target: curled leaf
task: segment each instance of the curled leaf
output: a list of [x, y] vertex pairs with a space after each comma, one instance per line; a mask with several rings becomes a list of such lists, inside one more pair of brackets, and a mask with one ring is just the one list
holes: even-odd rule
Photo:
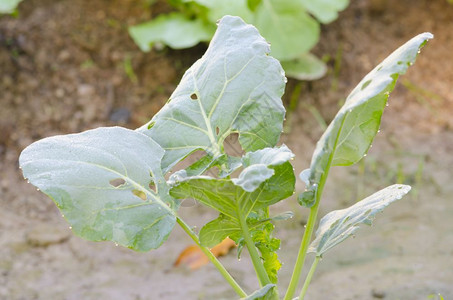
[[[422, 33], [413, 38], [396, 50], [366, 76], [362, 80], [351, 93], [342, 107], [319, 140], [314, 151], [310, 167], [309, 184], [309, 190], [313, 187], [315, 191], [331, 166], [344, 166], [351, 165], [359, 161], [367, 152], [379, 129], [382, 115], [390, 93], [394, 88], [397, 79], [400, 75], [405, 73], [409, 66], [413, 64], [420, 49], [433, 35], [429, 33]], [[301, 199], [302, 204], [311, 201]], [[307, 174], [302, 176], [306, 180]], [[307, 195], [301, 198], [309, 198]]]
[[308, 251], [316, 253], [317, 256], [322, 256], [326, 251], [342, 242], [353, 234], [358, 229], [360, 224], [371, 225], [373, 219], [375, 215], [391, 203], [402, 198], [406, 194], [410, 191], [411, 187], [406, 185], [395, 184], [377, 192], [346, 209], [334, 211], [329, 213], [321, 219], [316, 235], [316, 239], [311, 244]]

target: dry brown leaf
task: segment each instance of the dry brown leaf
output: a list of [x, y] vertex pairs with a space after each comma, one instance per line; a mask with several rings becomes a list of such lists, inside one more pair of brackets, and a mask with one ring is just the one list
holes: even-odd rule
[[[174, 264], [175, 267], [181, 265], [187, 266], [191, 270], [195, 270], [209, 263], [209, 259], [201, 250], [197, 245], [190, 245], [183, 250], [178, 257]], [[211, 249], [214, 256], [219, 257], [228, 254], [229, 251], [236, 246], [235, 242], [229, 238], [225, 238], [222, 242]]]

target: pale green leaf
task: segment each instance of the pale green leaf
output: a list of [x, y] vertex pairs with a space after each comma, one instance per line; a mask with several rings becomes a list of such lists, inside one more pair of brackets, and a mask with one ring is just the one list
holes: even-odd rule
[[308, 251], [316, 253], [317, 256], [322, 256], [325, 252], [349, 237], [358, 229], [360, 224], [371, 225], [373, 219], [377, 213], [382, 211], [387, 206], [391, 203], [402, 198], [406, 194], [410, 191], [411, 187], [406, 185], [400, 185], [396, 184], [383, 189], [364, 199], [358, 202], [349, 208], [341, 210], [333, 211], [329, 213], [321, 219], [316, 235], [316, 239], [311, 244]]
[[[164, 150], [150, 138], [138, 132], [118, 127], [92, 129], [81, 133], [46, 138], [30, 145], [21, 154], [19, 160], [24, 176], [44, 193], [52, 198], [76, 234], [86, 239], [94, 241], [109, 240], [138, 251], [146, 251], [158, 247], [165, 241], [175, 224], [176, 219], [174, 213], [177, 205], [168, 194], [168, 189], [160, 168]], [[156, 192], [151, 188], [150, 184], [155, 186]]]
[[359, 161], [367, 152], [373, 140], [379, 129], [382, 114], [386, 105], [389, 94], [393, 89], [399, 75], [404, 74], [409, 66], [413, 64], [420, 49], [427, 41], [433, 37], [431, 33], [423, 33], [413, 38], [395, 51], [365, 77], [351, 93], [344, 104], [318, 142], [313, 155], [311, 163], [308, 189], [314, 191], [328, 170], [330, 166], [350, 165]]
[[272, 47], [271, 55], [282, 61], [290, 60], [298, 58], [302, 54], [307, 52], [318, 42], [320, 31], [320, 24], [310, 16], [306, 11], [304, 7], [299, 1], [289, 0], [263, 0], [260, 6], [258, 6], [255, 13], [255, 17], [252, 23], [258, 28], [260, 32], [267, 41], [271, 43]]
[[245, 24], [239, 17], [225, 16], [219, 23], [218, 29], [205, 55], [192, 66], [184, 75], [180, 83], [167, 104], [153, 118], [150, 122], [138, 130], [150, 136], [166, 150], [162, 168], [167, 169], [194, 151], [200, 149], [204, 150], [215, 159], [223, 155], [223, 142], [231, 133], [238, 132], [241, 147], [248, 152], [267, 147], [274, 147], [280, 137], [285, 110], [280, 99], [284, 91], [285, 79], [283, 71], [278, 61], [268, 55], [270, 50], [268, 44], [253, 26]]
[[13, 14], [19, 4], [22, 0], [0, 0], [0, 14]]
[[338, 13], [346, 8], [349, 4], [349, 0], [300, 0], [309, 12], [317, 18], [320, 22], [325, 23], [329, 23], [333, 21], [338, 18]]
[[141, 24], [129, 27], [129, 32], [134, 41], [140, 48], [143, 52], [149, 52], [154, 44], [163, 44], [175, 49], [179, 49], [188, 48], [194, 46], [200, 42], [205, 41], [209, 41], [212, 37], [215, 30], [215, 26], [200, 19], [191, 19], [179, 13], [172, 13], [167, 15], [161, 15], [151, 21]]
[[253, 192], [247, 192], [241, 187], [236, 185], [229, 179], [219, 179], [206, 176], [182, 177], [172, 178], [172, 186], [170, 194], [176, 198], [182, 199], [191, 197], [235, 220], [239, 220], [240, 216], [246, 218], [252, 211], [267, 207], [275, 203], [292, 195], [294, 188], [295, 180], [292, 166], [288, 162], [281, 165], [273, 166], [275, 175], [264, 182]]
[[271, 296], [272, 292], [272, 289], [277, 285], [273, 284], [267, 284], [258, 290], [247, 296], [248, 297], [241, 298], [241, 300], [262, 300], [267, 299], [266, 296]]
[[281, 61], [282, 66], [285, 70], [286, 76], [300, 80], [315, 80], [320, 78], [324, 76], [327, 71], [327, 67], [324, 62], [323, 62], [314, 55], [310, 53], [303, 53], [293, 60]]
[[280, 165], [288, 161], [294, 157], [294, 155], [286, 145], [282, 146], [277, 148], [266, 148], [253, 152], [249, 152], [243, 157], [242, 162], [244, 169], [240, 174], [238, 178], [233, 178], [232, 181], [235, 185], [241, 186], [246, 192], [253, 192], [260, 184], [275, 174], [272, 166]]

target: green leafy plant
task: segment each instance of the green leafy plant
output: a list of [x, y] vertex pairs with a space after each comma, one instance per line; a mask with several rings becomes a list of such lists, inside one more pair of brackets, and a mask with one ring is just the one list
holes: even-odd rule
[[303, 80], [313, 80], [322, 77], [326, 71], [326, 65], [309, 51], [318, 43], [320, 32], [320, 23], [330, 23], [336, 19], [339, 12], [348, 6], [350, 0], [232, 0], [228, 1], [220, 0], [170, 0], [169, 3], [176, 7], [178, 11], [165, 15], [161, 15], [153, 20], [129, 28], [130, 35], [141, 49], [146, 52], [150, 50], [153, 45], [159, 47], [166, 45], [174, 49], [189, 48], [203, 41], [209, 41], [214, 34], [216, 22], [225, 15], [235, 15], [256, 26], [265, 39], [272, 44], [272, 56], [280, 60], [287, 76]]
[[[291, 163], [294, 155], [286, 145], [276, 146], [282, 129], [285, 112], [281, 100], [286, 80], [281, 64], [269, 54], [269, 45], [259, 34], [256, 28], [243, 22], [240, 18], [227, 16], [222, 19], [207, 51], [186, 73], [165, 106], [145, 125], [135, 131], [119, 127], [99, 128], [79, 133], [46, 138], [30, 145], [21, 154], [19, 162], [25, 177], [55, 202], [76, 235], [92, 241], [111, 241], [137, 251], [148, 251], [162, 245], [177, 223], [199, 246], [239, 296], [245, 299], [278, 299], [277, 280], [281, 264], [276, 254], [281, 242], [273, 234], [275, 221], [291, 218], [291, 212], [273, 216], [268, 207], [295, 194], [295, 177]], [[420, 49], [432, 35], [426, 32], [415, 37], [398, 49], [366, 76], [352, 92], [317, 144], [310, 167], [299, 175], [308, 187], [298, 198], [301, 205], [310, 208], [310, 215], [302, 239], [292, 278], [284, 298], [293, 300], [307, 253], [314, 253], [316, 257], [298, 299], [303, 299], [320, 258], [329, 250], [353, 234], [361, 224], [370, 224], [376, 213], [409, 192], [410, 186], [398, 184], [387, 187], [346, 209], [331, 212], [322, 218], [314, 240], [312, 238], [324, 186], [331, 167], [355, 164], [366, 154], [379, 128], [381, 116], [398, 77], [413, 63]], [[238, 244], [239, 254], [244, 247], [248, 250], [261, 287], [249, 295], [208, 249], [229, 236]], [[190, 197], [217, 211], [218, 217], [204, 225], [198, 234], [177, 214], [182, 200]], [[227, 155], [224, 145], [225, 139], [232, 134], [237, 134], [239, 142], [245, 154], [241, 156]], [[177, 163], [199, 150], [205, 151], [205, 156], [183, 169], [175, 170]], [[171, 172], [167, 181], [165, 176]]]

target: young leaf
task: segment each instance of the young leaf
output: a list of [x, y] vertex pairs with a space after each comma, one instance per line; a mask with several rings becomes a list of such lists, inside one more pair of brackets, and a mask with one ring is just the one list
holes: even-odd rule
[[267, 296], [269, 296], [269, 298], [272, 294], [272, 289], [277, 285], [273, 284], [267, 284], [258, 290], [254, 292], [248, 296], [244, 298], [239, 299], [242, 300], [260, 300], [271, 299], [266, 297]]
[[280, 249], [280, 240], [273, 237], [274, 224], [268, 222], [263, 225], [256, 227], [251, 233], [253, 241], [260, 252], [264, 267], [272, 283], [277, 283], [278, 279], [278, 275], [277, 274], [282, 265], [278, 258], [276, 251]]
[[187, 71], [166, 105], [153, 118], [150, 122], [138, 130], [150, 136], [166, 150], [162, 166], [166, 170], [195, 150], [200, 149], [204, 150], [215, 159], [223, 155], [223, 142], [232, 132], [239, 133], [239, 142], [244, 150], [249, 151], [275, 146], [280, 136], [285, 110], [280, 99], [283, 93], [286, 79], [278, 61], [269, 56], [269, 44], [262, 38], [254, 27], [246, 24], [238, 17], [225, 16], [219, 23], [218, 29], [205, 55]]
[[326, 251], [340, 243], [353, 234], [358, 229], [360, 224], [371, 225], [373, 219], [375, 215], [391, 203], [402, 198], [406, 194], [410, 191], [411, 187], [406, 185], [401, 185], [395, 184], [379, 191], [346, 209], [334, 211], [329, 213], [321, 219], [316, 235], [316, 239], [311, 244], [308, 251], [316, 253], [316, 256], [322, 256]]
[[[81, 133], [46, 138], [30, 145], [20, 154], [19, 163], [24, 175], [29, 181], [52, 199], [70, 224], [74, 233], [86, 239], [94, 241], [109, 240], [138, 251], [146, 251], [158, 247], [165, 241], [177, 221], [174, 214], [177, 205], [168, 194], [168, 189], [160, 167], [164, 150], [150, 138], [138, 132], [118, 127], [92, 129]], [[150, 183], [154, 184], [156, 191], [149, 187]]]
[[174, 49], [180, 49], [192, 47], [202, 41], [209, 41], [212, 37], [216, 28], [212, 24], [203, 22], [201, 19], [191, 19], [179, 13], [173, 13], [166, 15], [161, 15], [151, 21], [134, 26], [129, 27], [129, 32], [132, 38], [142, 51], [149, 52], [154, 44], [160, 43], [168, 46]]
[[[308, 190], [316, 190], [318, 185], [330, 166], [351, 165], [359, 161], [367, 152], [379, 128], [383, 111], [386, 105], [389, 94], [393, 89], [399, 75], [404, 74], [409, 66], [413, 64], [420, 49], [427, 41], [433, 37], [431, 33], [424, 33], [415, 37], [395, 51], [365, 77], [351, 93], [344, 104], [318, 142], [311, 161]], [[307, 204], [314, 201], [306, 200]]]
[[294, 155], [286, 145], [282, 146], [277, 148], [267, 148], [253, 152], [249, 152], [243, 157], [242, 162], [244, 169], [240, 174], [238, 178], [233, 178], [232, 181], [235, 185], [241, 186], [246, 192], [253, 192], [260, 184], [274, 175], [274, 171], [271, 166], [281, 165], [294, 157]]

